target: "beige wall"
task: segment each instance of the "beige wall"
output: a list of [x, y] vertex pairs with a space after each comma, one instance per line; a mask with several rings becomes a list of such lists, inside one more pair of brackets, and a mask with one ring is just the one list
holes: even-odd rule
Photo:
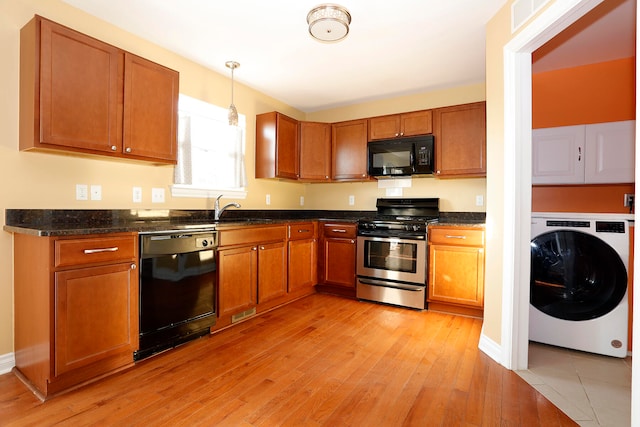
[[[18, 151], [19, 29], [37, 14], [179, 71], [181, 93], [226, 107], [230, 100], [230, 79], [101, 21], [58, 0], [0, 0], [0, 51], [4, 55], [0, 73], [0, 155], [0, 224], [4, 224], [5, 209], [19, 208], [56, 209], [119, 209], [140, 208], [204, 209], [211, 205], [206, 199], [172, 198], [169, 191], [173, 175], [173, 167], [120, 162], [97, 159]], [[239, 112], [247, 116], [247, 157], [248, 193], [246, 200], [239, 200], [246, 209], [266, 209], [265, 194], [271, 194], [271, 209], [300, 209], [300, 196], [305, 196], [304, 209], [340, 209], [375, 210], [375, 199], [386, 194], [373, 183], [300, 184], [274, 180], [257, 180], [253, 179], [254, 161], [255, 114], [277, 110], [298, 119], [315, 120], [328, 122], [477, 101], [485, 99], [485, 85], [481, 84], [373, 102], [306, 115], [278, 101], [244, 86], [236, 84], [234, 100]], [[484, 207], [475, 207], [475, 195], [485, 195], [486, 179], [439, 180], [432, 178], [413, 179], [413, 186], [403, 192], [408, 197], [441, 197], [443, 211], [484, 211]], [[0, 356], [13, 352], [12, 234], [0, 230]], [[102, 185], [102, 201], [75, 201], [75, 187], [77, 183]], [[152, 187], [166, 188], [166, 203], [150, 204]], [[143, 188], [143, 204], [135, 204], [130, 200], [133, 185]], [[355, 195], [355, 206], [348, 206], [348, 195]]]

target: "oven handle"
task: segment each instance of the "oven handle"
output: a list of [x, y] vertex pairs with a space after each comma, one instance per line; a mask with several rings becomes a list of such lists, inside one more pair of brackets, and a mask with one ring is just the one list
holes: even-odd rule
[[424, 290], [425, 286], [423, 285], [413, 285], [404, 283], [400, 283], [384, 281], [371, 279], [357, 278], [361, 283], [374, 286], [387, 287], [419, 292]]

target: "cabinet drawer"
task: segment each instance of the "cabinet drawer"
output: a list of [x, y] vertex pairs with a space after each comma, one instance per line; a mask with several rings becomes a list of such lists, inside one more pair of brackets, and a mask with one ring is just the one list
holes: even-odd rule
[[457, 228], [455, 227], [447, 228], [435, 227], [429, 229], [429, 242], [435, 244], [444, 244], [460, 246], [475, 246], [484, 247], [484, 230], [480, 229]]
[[121, 261], [137, 261], [137, 240], [136, 235], [132, 235], [101, 237], [97, 237], [81, 239], [55, 240], [55, 255], [54, 268], [90, 264], [111, 263]]
[[314, 223], [308, 222], [303, 223], [289, 224], [288, 228], [288, 232], [289, 240], [298, 240], [311, 239], [315, 238], [315, 230]]
[[252, 227], [243, 227], [231, 230], [221, 230], [219, 233], [219, 246], [225, 246], [242, 245], [281, 240], [285, 240], [287, 236], [287, 229], [283, 224], [282, 226], [262, 227], [258, 228]]
[[356, 238], [356, 233], [357, 229], [355, 224], [335, 223], [324, 223], [323, 226], [323, 233], [324, 237], [349, 238]]

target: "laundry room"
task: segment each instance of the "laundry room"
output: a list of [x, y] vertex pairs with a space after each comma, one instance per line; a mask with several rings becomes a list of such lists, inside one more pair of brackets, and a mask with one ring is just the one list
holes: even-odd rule
[[[598, 42], [578, 43], [591, 31], [604, 35], [602, 24], [614, 15], [623, 15], [626, 7], [632, 8], [635, 17], [635, 0], [617, 0], [595, 9], [532, 54], [532, 161], [531, 300], [529, 320], [529, 372], [540, 376], [532, 380], [540, 383], [537, 388], [549, 390], [545, 395], [573, 418], [602, 424], [608, 415], [603, 408], [630, 413], [631, 350], [633, 275], [635, 132], [635, 24], [627, 34], [621, 24], [617, 36], [626, 38], [623, 42], [609, 43], [611, 56], [596, 61], [580, 62], [585, 55], [584, 49], [598, 50]], [[609, 372], [608, 382], [619, 373], [615, 393], [605, 383], [577, 377], [577, 386], [568, 386], [567, 376], [557, 381], [551, 376], [580, 370], [573, 363], [581, 357], [589, 358], [591, 372]], [[618, 392], [619, 402], [598, 403], [597, 394], [612, 396]], [[554, 57], [561, 56], [573, 65], [553, 67]], [[559, 361], [566, 355], [571, 362]]]

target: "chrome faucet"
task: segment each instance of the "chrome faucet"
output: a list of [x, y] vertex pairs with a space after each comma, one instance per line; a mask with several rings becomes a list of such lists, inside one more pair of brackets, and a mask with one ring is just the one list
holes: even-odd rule
[[219, 220], [222, 213], [222, 212], [228, 208], [233, 206], [234, 207], [239, 208], [242, 206], [238, 203], [230, 203], [220, 208], [220, 204], [219, 202], [220, 198], [224, 195], [220, 194], [215, 200], [214, 207], [214, 220]]

